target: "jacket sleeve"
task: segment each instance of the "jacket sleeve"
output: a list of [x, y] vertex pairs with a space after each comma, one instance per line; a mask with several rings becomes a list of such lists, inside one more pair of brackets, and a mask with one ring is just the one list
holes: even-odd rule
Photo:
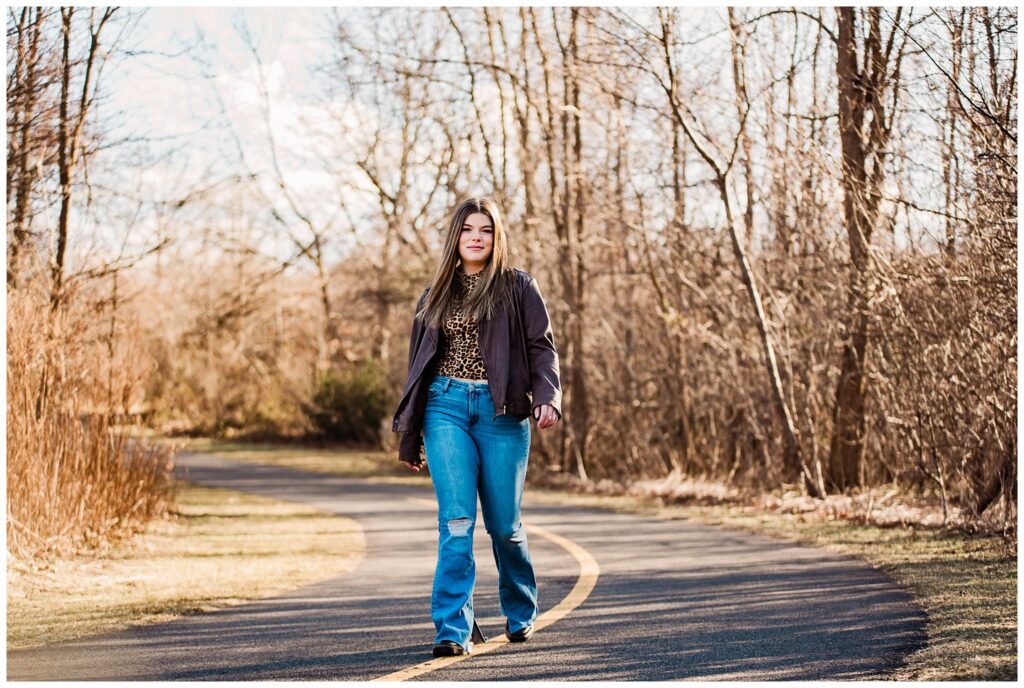
[[562, 419], [559, 360], [547, 308], [536, 279], [531, 276], [523, 297], [524, 322], [529, 363], [534, 410], [542, 404], [550, 404]]
[[424, 449], [422, 432], [418, 430], [414, 432], [402, 432], [399, 442], [399, 446], [398, 457], [399, 461], [410, 463], [419, 463], [424, 461]]
[[[421, 429], [400, 433], [398, 457], [401, 462], [418, 463], [425, 460], [422, 433]], [[410, 337], [407, 373], [407, 381], [416, 357], [417, 347], [421, 337], [423, 327], [422, 320], [415, 316], [423, 305], [430, 287], [424, 290], [418, 301], [414, 311]]]
[[415, 316], [422, 307], [425, 301], [429, 288], [428, 286], [423, 292], [418, 300], [417, 304], [414, 311], [410, 337], [407, 370], [407, 379], [412, 370], [413, 363], [414, 363], [417, 351], [417, 345], [420, 339], [421, 331], [423, 327], [422, 320]]

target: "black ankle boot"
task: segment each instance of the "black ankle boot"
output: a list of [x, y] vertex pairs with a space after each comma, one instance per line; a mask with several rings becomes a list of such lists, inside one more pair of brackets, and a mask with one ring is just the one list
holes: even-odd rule
[[506, 637], [512, 642], [524, 642], [530, 638], [534, 631], [534, 625], [532, 624], [519, 630], [513, 634], [509, 630], [509, 625], [506, 619], [505, 630]]
[[457, 642], [452, 640], [442, 640], [434, 645], [433, 650], [433, 657], [446, 656], [455, 656], [465, 654], [466, 652], [465, 648]]

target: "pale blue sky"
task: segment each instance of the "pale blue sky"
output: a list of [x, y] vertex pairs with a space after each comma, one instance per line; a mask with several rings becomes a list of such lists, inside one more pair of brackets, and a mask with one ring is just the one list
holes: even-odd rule
[[[147, 146], [151, 161], [138, 170], [138, 164], [114, 165], [115, 184], [135, 185], [141, 173], [143, 194], [155, 198], [177, 199], [182, 193], [244, 171], [237, 163], [241, 153], [233, 137], [237, 135], [247, 167], [258, 173], [270, 175], [270, 159], [255, 61], [239, 30], [247, 26], [257, 47], [267, 75], [273, 121], [272, 126], [283, 173], [315, 218], [325, 219], [335, 206], [324, 190], [337, 187], [337, 178], [312, 165], [305, 153], [312, 145], [307, 124], [323, 121], [324, 101], [313, 96], [319, 87], [310, 71], [328, 54], [332, 10], [328, 8], [169, 8], [147, 8], [125, 44], [148, 53], [121, 60], [104, 74], [105, 102], [100, 104], [98, 120], [115, 123], [114, 136], [144, 136], [153, 140]], [[268, 231], [259, 245], [264, 252], [281, 256], [291, 251], [279, 231]], [[142, 245], [157, 228], [156, 219], [147, 219], [135, 234]], [[204, 226], [218, 222], [215, 208], [205, 216], [190, 219]], [[118, 242], [118, 222], [101, 223], [111, 227], [109, 241]], [[176, 216], [176, 228], [189, 221], [187, 214]], [[130, 146], [117, 154], [137, 155]], [[174, 153], [161, 159], [162, 152]], [[293, 124], [301, 118], [303, 126]]]
[[[323, 98], [324, 79], [311, 71], [334, 51], [331, 35], [335, 10], [330, 7], [283, 8], [279, 7], [148, 7], [127, 43], [135, 48], [155, 53], [122, 60], [103, 76], [109, 100], [100, 104], [99, 121], [120, 124], [120, 135], [145, 135], [161, 139], [150, 147], [151, 161], [143, 165], [140, 195], [175, 198], [177, 194], [249, 170], [268, 176], [271, 161], [254, 61], [238, 30], [246, 25], [259, 49], [271, 90], [272, 128], [283, 174], [308, 213], [319, 223], [327, 222], [345, 198], [356, 214], [372, 212], [375, 196], [364, 177], [352, 168], [358, 133], [353, 113], [373, 121], [376, 115], [363, 104]], [[283, 226], [263, 221], [256, 228], [267, 235], [259, 248], [268, 254], [290, 253]], [[218, 210], [215, 204], [202, 217], [175, 216], [176, 226], [224, 224], [239, 207]], [[113, 184], [138, 184], [139, 163], [115, 166]], [[707, 52], [704, 65], [714, 73], [715, 58], [729, 55], [725, 48], [703, 45], [689, 57]], [[241, 210], [266, 213], [267, 201], [251, 196], [228, 200], [246, 206]], [[720, 37], [724, 22], [719, 9], [704, 14], [713, 30], [705, 35]], [[110, 217], [97, 223], [111, 233], [119, 231], [114, 211], [103, 209]], [[336, 247], [340, 253], [351, 246], [351, 237], [338, 235]], [[707, 203], [707, 223], [716, 223], [717, 203]], [[201, 34], [206, 44], [189, 54], [177, 54], [196, 43]], [[266, 193], [280, 210], [284, 203], [269, 186]], [[159, 219], [146, 219], [141, 229], [157, 230]], [[160, 150], [174, 151], [174, 158], [155, 159]], [[632, 141], [640, 141], [644, 132], [633, 131]], [[705, 114], [713, 120], [716, 111], [705, 106]], [[706, 174], [697, 164], [691, 177]], [[689, 22], [702, 13], [687, 13]], [[370, 193], [346, 191], [366, 188]], [[246, 166], [237, 164], [241, 154]], [[765, 65], [754, 63], [752, 71]], [[240, 140], [240, 152], [233, 137]]]

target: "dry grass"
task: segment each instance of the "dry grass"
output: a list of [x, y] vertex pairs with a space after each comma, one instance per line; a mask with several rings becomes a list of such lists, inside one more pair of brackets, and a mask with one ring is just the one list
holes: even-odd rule
[[145, 373], [128, 336], [106, 347], [94, 330], [95, 316], [80, 302], [69, 298], [64, 307], [51, 312], [43, 295], [26, 288], [8, 293], [7, 405], [8, 555], [28, 570], [54, 557], [67, 557], [81, 549], [100, 545], [105, 541], [129, 536], [166, 512], [171, 488], [170, 455], [164, 448], [129, 442], [124, 434], [110, 431], [112, 416], [130, 402]]
[[107, 545], [91, 553], [51, 562], [45, 569], [31, 573], [8, 569], [8, 648], [21, 648], [134, 626], [151, 624], [272, 595], [351, 571], [366, 552], [363, 532], [355, 521], [294, 503], [189, 483], [178, 483], [178, 506], [167, 519], [151, 521], [147, 529], [132, 539]]
[[[929, 645], [908, 658], [907, 665], [888, 678], [903, 680], [1011, 680], [1017, 677], [1017, 580], [1016, 541], [990, 536], [984, 537], [919, 525], [899, 526], [900, 518], [912, 523], [915, 515], [928, 513], [908, 498], [866, 496], [846, 499], [870, 501], [874, 523], [864, 523], [841, 497], [809, 507], [794, 495], [741, 495], [722, 485], [697, 481], [677, 481], [664, 497], [655, 494], [666, 485], [637, 484], [631, 493], [609, 483], [598, 488], [567, 484], [558, 490], [531, 484], [525, 495], [525, 501], [586, 506], [669, 519], [689, 519], [786, 539], [860, 557], [911, 589], [928, 614]], [[271, 445], [241, 445], [195, 439], [191, 448], [233, 458], [382, 481], [430, 485], [429, 475], [410, 474], [387, 452], [309, 450]]]

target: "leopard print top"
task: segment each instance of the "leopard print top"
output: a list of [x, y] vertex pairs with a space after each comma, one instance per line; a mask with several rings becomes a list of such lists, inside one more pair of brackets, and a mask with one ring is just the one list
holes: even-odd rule
[[[462, 299], [461, 293], [456, 289], [453, 314], [443, 326], [442, 351], [438, 364], [436, 374], [451, 377], [481, 381], [487, 380], [487, 370], [479, 348], [478, 322], [470, 317], [464, 317], [460, 307]], [[479, 282], [482, 270], [468, 276], [460, 270], [457, 273], [464, 293], [472, 290]]]

